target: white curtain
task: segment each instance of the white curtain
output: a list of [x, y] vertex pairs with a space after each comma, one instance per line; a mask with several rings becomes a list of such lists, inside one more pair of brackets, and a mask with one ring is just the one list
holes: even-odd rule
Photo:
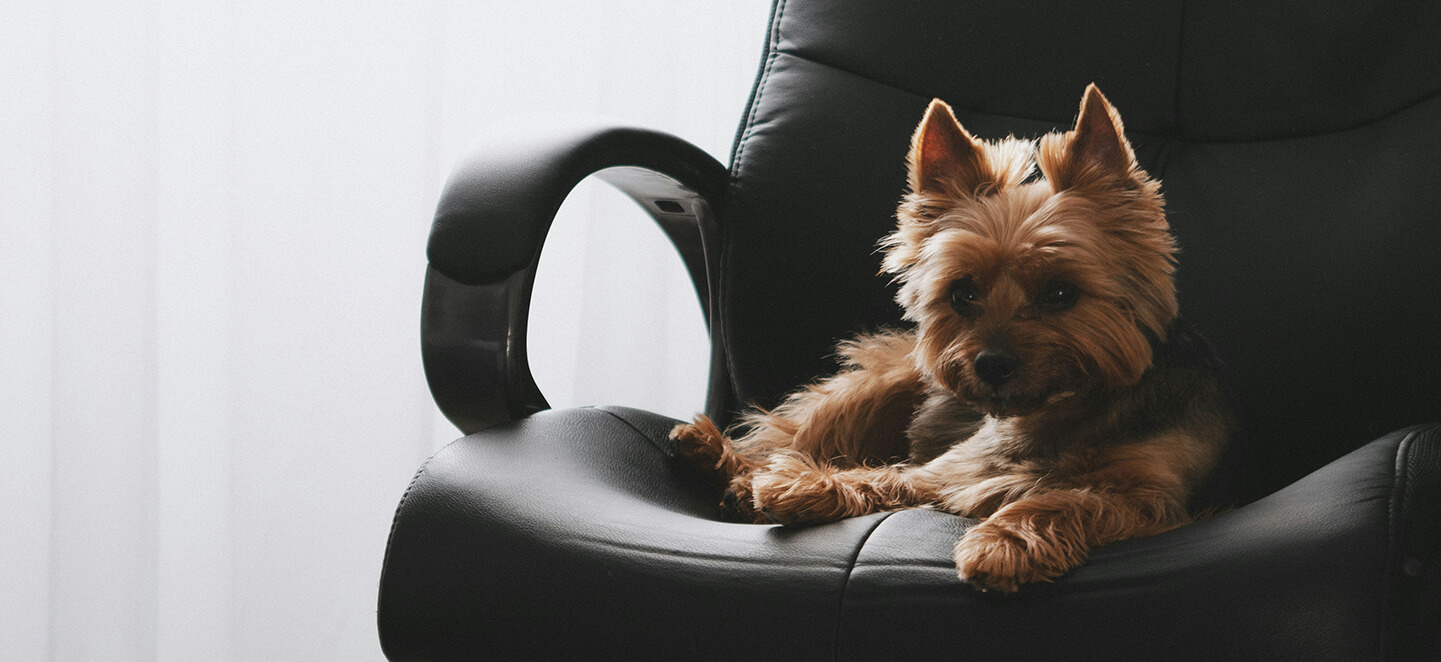
[[[436, 413], [424, 383], [418, 348], [419, 297], [429, 216], [449, 168], [479, 136], [512, 118], [550, 109], [594, 113], [683, 135], [725, 161], [760, 55], [769, 0], [528, 0], [524, 2], [249, 2], [12, 0], [0, 5], [0, 553], [0, 660], [380, 660], [374, 620], [377, 579], [393, 508], [419, 462], [458, 433]], [[696, 298], [663, 237], [632, 204], [600, 185], [586, 184], [568, 202], [547, 249], [532, 322], [532, 353], [540, 384], [555, 405], [619, 402], [683, 417], [703, 405], [707, 345]]]

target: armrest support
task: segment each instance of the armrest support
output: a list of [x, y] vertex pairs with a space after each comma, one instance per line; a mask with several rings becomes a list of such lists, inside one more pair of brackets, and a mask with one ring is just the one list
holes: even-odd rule
[[[704, 151], [683, 140], [662, 132], [624, 128], [586, 128], [557, 131], [552, 128], [542, 136], [528, 130], [479, 147], [453, 171], [439, 202], [427, 248], [429, 260], [422, 315], [423, 358], [430, 389], [442, 412], [466, 434], [549, 407], [530, 374], [525, 343], [531, 290], [545, 236], [562, 202], [582, 179], [594, 174], [640, 203], [676, 246], [700, 297], [707, 322], [711, 322], [713, 276], [708, 273], [706, 252], [718, 250], [716, 217], [728, 180], [727, 169]], [[713, 368], [712, 385], [720, 377]], [[713, 346], [717, 329], [711, 324]]]

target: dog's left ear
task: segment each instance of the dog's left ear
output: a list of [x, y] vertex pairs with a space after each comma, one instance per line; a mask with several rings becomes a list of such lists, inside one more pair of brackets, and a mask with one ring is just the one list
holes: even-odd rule
[[1060, 144], [1052, 141], [1042, 146], [1039, 161], [1040, 168], [1058, 191], [1088, 184], [1126, 182], [1134, 180], [1137, 164], [1133, 149], [1125, 137], [1123, 124], [1119, 114], [1093, 82], [1085, 90], [1075, 128], [1060, 138]]

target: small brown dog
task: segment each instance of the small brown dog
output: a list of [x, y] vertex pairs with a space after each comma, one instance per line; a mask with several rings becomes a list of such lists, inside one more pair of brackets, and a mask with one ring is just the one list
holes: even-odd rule
[[729, 483], [728, 502], [741, 518], [788, 525], [814, 523], [908, 507], [933, 507], [985, 521], [968, 530], [954, 548], [959, 578], [983, 590], [1016, 591], [1021, 584], [1052, 580], [1082, 563], [1095, 546], [1162, 532], [1190, 521], [1191, 497], [1215, 466], [1232, 428], [1214, 357], [1205, 342], [1179, 322], [1173, 275], [1175, 251], [1157, 182], [1139, 168], [1116, 111], [1093, 84], [1085, 92], [1074, 130], [1044, 136], [1036, 143], [1012, 139], [982, 143], [965, 132], [946, 103], [934, 100], [914, 134], [909, 159], [909, 193], [898, 208], [898, 229], [883, 241], [885, 270], [899, 283], [898, 300], [915, 329], [864, 336], [840, 345], [843, 371], [791, 395], [773, 411], [752, 411], [740, 421], [745, 434], [731, 441], [704, 415], [672, 432], [680, 453], [719, 471]]

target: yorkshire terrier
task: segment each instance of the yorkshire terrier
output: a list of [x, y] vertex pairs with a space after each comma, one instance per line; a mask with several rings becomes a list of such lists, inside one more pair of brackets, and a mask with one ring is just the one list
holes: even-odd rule
[[1081, 564], [1096, 546], [1158, 533], [1191, 522], [1194, 496], [1213, 472], [1233, 427], [1213, 353], [1205, 341], [1179, 319], [1174, 280], [1176, 246], [1165, 217], [1160, 185], [1139, 167], [1119, 115], [1093, 84], [1085, 90], [1074, 129], [1030, 141], [973, 139], [941, 100], [932, 100], [910, 143], [908, 191], [897, 211], [898, 229], [882, 240], [884, 273], [892, 275], [909, 328], [862, 336], [840, 344], [841, 371], [792, 394], [773, 410], [753, 410], [741, 417], [732, 440], [703, 415], [671, 432], [679, 453], [715, 471], [729, 484], [725, 502], [736, 516], [750, 521], [800, 525], [911, 507], [937, 508], [980, 521], [953, 548], [959, 578], [979, 589], [1014, 593], [1023, 584], [1054, 580]]

